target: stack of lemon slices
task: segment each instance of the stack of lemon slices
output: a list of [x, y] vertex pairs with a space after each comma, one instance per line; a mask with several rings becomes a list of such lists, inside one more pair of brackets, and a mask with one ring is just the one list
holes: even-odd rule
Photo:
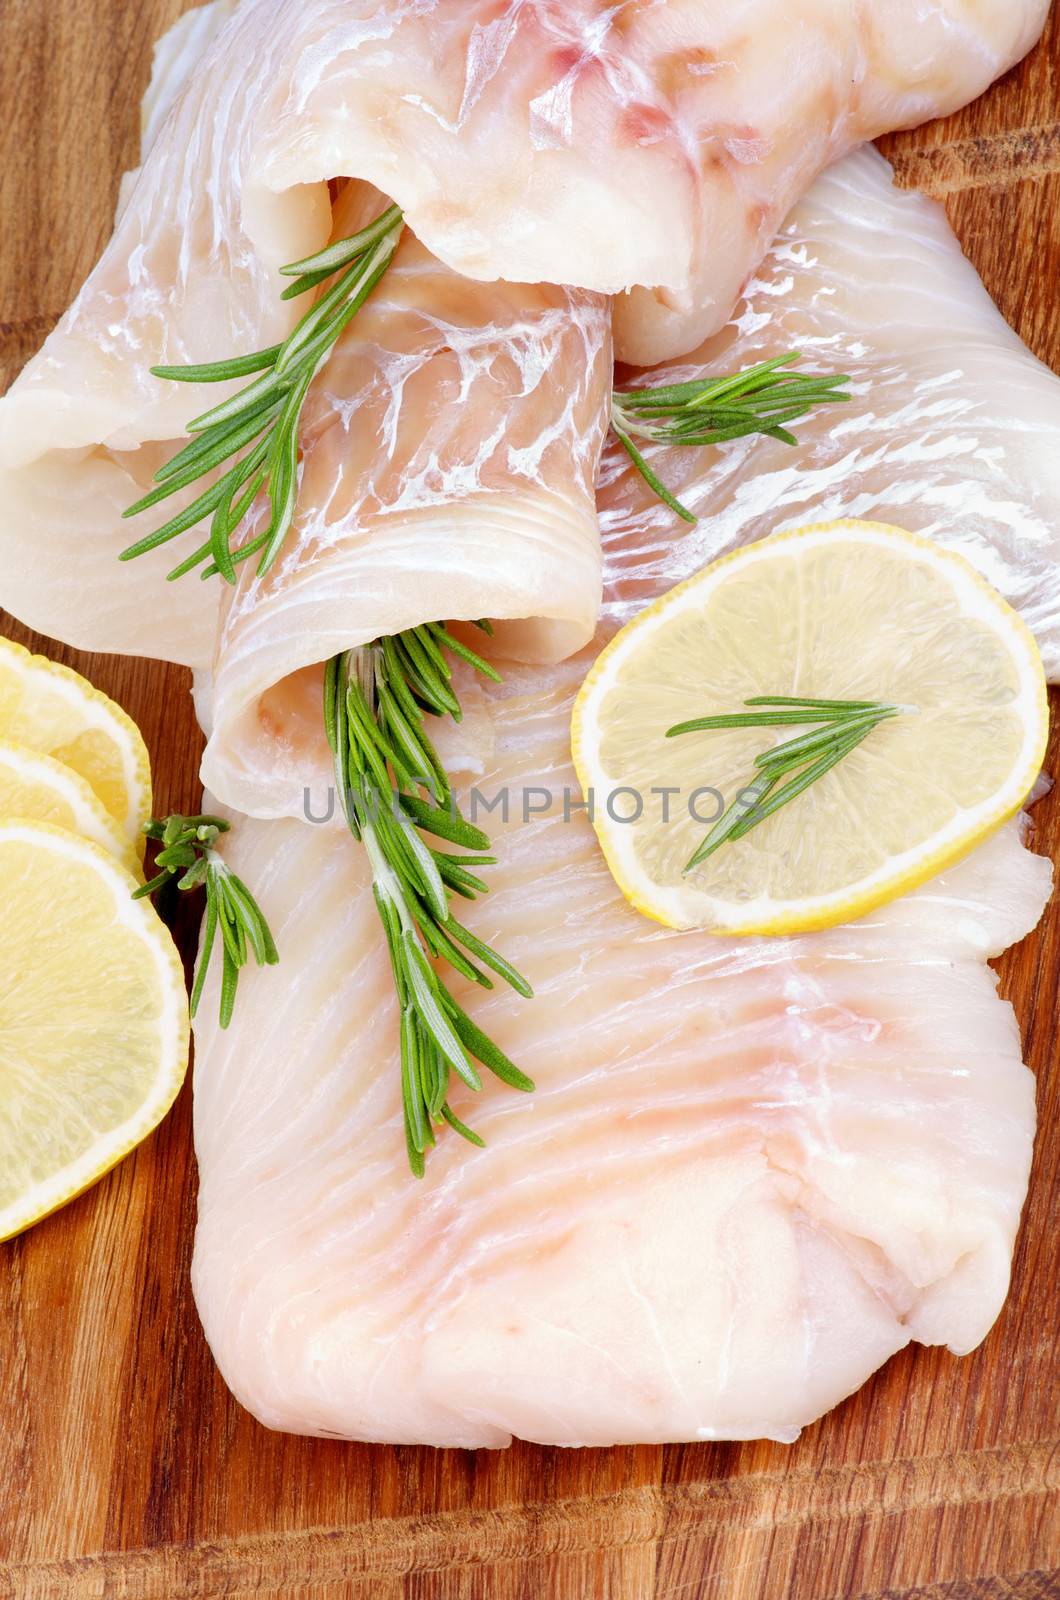
[[131, 899], [142, 878], [143, 825], [151, 810], [150, 768], [142, 736], [125, 713], [77, 674], [0, 638], [0, 884], [3, 888], [0, 957], [0, 1240], [11, 1237], [75, 1197], [110, 1169], [154, 1128], [172, 1104], [186, 1072], [189, 1042], [184, 977], [174, 943], [149, 902]]

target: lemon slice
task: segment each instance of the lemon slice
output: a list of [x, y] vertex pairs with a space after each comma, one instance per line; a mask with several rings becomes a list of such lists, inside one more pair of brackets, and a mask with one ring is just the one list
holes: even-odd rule
[[183, 971], [170, 935], [148, 902], [131, 899], [137, 883], [103, 848], [47, 824], [0, 820], [0, 881], [4, 886], [4, 913], [0, 929], [0, 1239], [9, 1238], [77, 1196], [109, 1170], [156, 1126], [175, 1099], [187, 1069], [189, 1034]]
[[[601, 653], [582, 688], [573, 714], [573, 756], [584, 792], [592, 791], [594, 824], [617, 885], [636, 908], [670, 927], [700, 926], [727, 934], [776, 934], [825, 927], [856, 918], [920, 884], [963, 855], [1017, 810], [1034, 784], [1044, 757], [1048, 728], [1046, 685], [1035, 641], [1019, 617], [964, 559], [918, 536], [879, 524], [848, 520], [778, 535], [723, 558], [636, 616]], [[744, 711], [746, 699], [763, 695], [888, 702], [903, 708], [803, 793], [686, 872], [687, 863], [713, 824], [755, 777], [755, 756], [809, 728], [740, 728], [665, 737], [670, 726], [704, 716]]]
[[125, 712], [77, 673], [44, 657], [34, 656], [14, 642], [0, 638], [0, 737], [56, 759], [84, 779], [142, 859], [143, 848], [142, 825], [151, 814], [151, 785], [149, 757], [139, 730]]
[[44, 822], [78, 833], [106, 850], [139, 879], [141, 875], [141, 866], [137, 851], [131, 846], [122, 829], [83, 778], [56, 760], [16, 744], [0, 739], [0, 816]]

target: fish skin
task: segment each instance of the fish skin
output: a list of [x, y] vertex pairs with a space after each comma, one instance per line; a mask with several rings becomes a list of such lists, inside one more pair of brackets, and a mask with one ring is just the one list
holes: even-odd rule
[[[79, 648], [158, 656], [201, 669], [211, 664], [220, 598], [189, 581], [163, 588], [164, 554], [120, 570], [115, 559], [135, 534], [120, 517], [185, 434], [189, 397], [181, 386], [152, 378], [150, 367], [203, 362], [283, 340], [297, 312], [275, 294], [277, 269], [322, 247], [331, 227], [328, 180], [358, 176], [398, 199], [425, 247], [467, 278], [565, 284], [603, 294], [631, 290], [616, 307], [621, 356], [644, 364], [689, 350], [721, 324], [787, 210], [821, 167], [858, 141], [970, 100], [1032, 45], [1048, 0], [818, 0], [749, 0], [723, 8], [704, 0], [653, 0], [602, 6], [593, 0], [246, 0], [213, 32], [216, 15], [187, 26], [163, 57], [145, 128], [153, 141], [105, 253], [75, 302], [0, 407], [0, 603], [27, 624]], [[175, 74], [194, 63], [196, 45], [207, 51], [179, 94]]]
[[[1004, 321], [935, 202], [893, 186], [887, 162], [868, 146], [824, 173], [786, 221], [723, 331], [686, 359], [635, 379], [649, 383], [721, 374], [798, 350], [801, 371], [850, 374], [850, 402], [825, 407], [792, 424], [798, 448], [764, 437], [736, 440], [719, 449], [645, 448], [653, 469], [699, 520], [694, 528], [680, 523], [650, 490], [613, 438], [606, 449], [597, 496], [603, 530], [623, 529], [631, 556], [628, 575], [614, 574], [608, 603], [613, 624], [626, 620], [652, 595], [738, 546], [803, 524], [850, 517], [891, 523], [925, 535], [963, 554], [1021, 614], [1036, 636], [1049, 679], [1060, 680], [1060, 394], [1060, 379], [1035, 358]], [[639, 549], [651, 546], [651, 560], [640, 560]]]

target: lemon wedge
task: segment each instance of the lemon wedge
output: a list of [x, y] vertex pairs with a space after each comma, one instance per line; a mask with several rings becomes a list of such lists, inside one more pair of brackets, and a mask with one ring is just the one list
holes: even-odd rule
[[4, 886], [4, 913], [0, 927], [0, 1239], [10, 1238], [77, 1196], [112, 1168], [159, 1123], [179, 1091], [188, 1064], [189, 1032], [183, 971], [173, 941], [149, 903], [131, 899], [137, 882], [104, 848], [48, 824], [0, 820], [0, 881]]
[[0, 740], [0, 816], [45, 822], [79, 834], [105, 849], [138, 878], [142, 875], [138, 851], [131, 846], [123, 830], [85, 780], [72, 770], [50, 757], [5, 740]]
[[142, 860], [144, 840], [140, 829], [151, 813], [151, 780], [148, 754], [138, 727], [121, 708], [72, 670], [28, 651], [11, 641], [0, 638], [0, 737], [55, 759], [82, 777], [117, 824], [129, 845]]
[[[641, 912], [673, 928], [703, 927], [724, 934], [778, 934], [826, 927], [858, 917], [929, 879], [967, 852], [1017, 810], [1034, 784], [1044, 757], [1049, 725], [1045, 678], [1035, 642], [1021, 619], [963, 558], [903, 529], [847, 520], [778, 535], [724, 557], [647, 608], [616, 636], [597, 659], [576, 701], [572, 732], [575, 764], [607, 862], [625, 897]], [[721, 813], [749, 788], [758, 755], [810, 727], [716, 729], [666, 738], [668, 728], [693, 719], [742, 711], [755, 695], [885, 702], [902, 708], [795, 799], [688, 870], [689, 861]]]

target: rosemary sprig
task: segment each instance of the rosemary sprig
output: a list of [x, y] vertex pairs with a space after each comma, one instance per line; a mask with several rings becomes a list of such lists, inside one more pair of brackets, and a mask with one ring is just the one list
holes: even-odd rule
[[[495, 682], [497, 672], [438, 623], [429, 623], [332, 658], [325, 671], [324, 718], [347, 824], [368, 853], [379, 916], [386, 936], [400, 1011], [400, 1053], [406, 1145], [413, 1174], [423, 1176], [426, 1152], [436, 1142], [435, 1127], [444, 1122], [474, 1145], [484, 1142], [455, 1115], [448, 1101], [452, 1073], [475, 1091], [483, 1086], [476, 1061], [513, 1088], [530, 1092], [534, 1085], [475, 1024], [454, 998], [429, 958], [441, 959], [481, 987], [492, 988], [492, 972], [526, 998], [533, 994], [529, 984], [503, 957], [463, 926], [451, 912], [453, 894], [472, 900], [487, 890], [477, 870], [494, 863], [487, 837], [458, 811], [447, 774], [426, 731], [425, 715], [461, 717], [446, 652], [455, 653]], [[427, 843], [423, 834], [454, 845], [460, 853], [449, 853]]]
[[914, 708], [874, 701], [808, 699], [780, 696], [757, 696], [743, 702], [747, 708], [771, 708], [705, 717], [680, 723], [667, 730], [667, 738], [697, 732], [750, 727], [811, 726], [808, 731], [757, 755], [754, 775], [696, 849], [683, 870], [686, 875], [725, 843], [743, 839], [753, 828], [798, 797], [854, 750], [882, 723]]
[[149, 897], [175, 879], [181, 892], [206, 888], [206, 917], [198, 969], [190, 1000], [191, 1017], [197, 1015], [212, 954], [220, 932], [223, 963], [219, 1024], [226, 1029], [232, 1020], [239, 976], [253, 954], [259, 965], [274, 965], [280, 959], [265, 916], [245, 884], [228, 867], [215, 848], [219, 837], [230, 830], [230, 823], [223, 818], [206, 815], [187, 817], [175, 814], [163, 819], [152, 819], [142, 828], [145, 836], [162, 844], [155, 858], [156, 876], [136, 891], [134, 899]]
[[703, 446], [720, 444], [758, 432], [794, 446], [798, 442], [786, 425], [803, 417], [817, 406], [851, 399], [840, 387], [851, 381], [847, 375], [811, 375], [785, 370], [801, 357], [797, 351], [726, 376], [691, 380], [683, 383], [614, 392], [612, 402], [612, 428], [622, 445], [655, 494], [686, 522], [693, 523], [698, 519], [663, 484], [634, 440], [666, 445]]
[[[125, 517], [137, 516], [230, 462], [222, 474], [183, 511], [121, 553], [128, 561], [160, 547], [209, 518], [210, 537], [167, 575], [171, 581], [203, 566], [202, 578], [218, 575], [234, 585], [237, 565], [260, 552], [259, 575], [266, 574], [277, 559], [294, 515], [298, 491], [299, 423], [312, 380], [329, 359], [337, 341], [388, 268], [405, 225], [399, 207], [391, 206], [367, 228], [311, 257], [280, 270], [295, 279], [281, 298], [290, 299], [335, 278], [282, 344], [248, 355], [207, 365], [152, 368], [155, 376], [183, 383], [215, 383], [260, 374], [240, 392], [188, 423], [193, 439], [155, 474], [156, 487], [124, 512]], [[270, 516], [263, 532], [233, 550], [233, 536], [263, 492], [269, 502]]]

